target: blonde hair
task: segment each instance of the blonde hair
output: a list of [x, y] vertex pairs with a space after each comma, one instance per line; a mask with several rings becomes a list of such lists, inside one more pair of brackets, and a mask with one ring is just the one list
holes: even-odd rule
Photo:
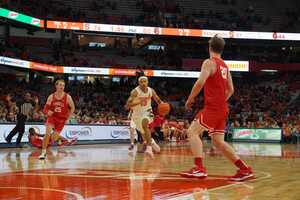
[[55, 83], [55, 85], [58, 85], [59, 83], [60, 82], [65, 84], [65, 81], [62, 79], [58, 79]]

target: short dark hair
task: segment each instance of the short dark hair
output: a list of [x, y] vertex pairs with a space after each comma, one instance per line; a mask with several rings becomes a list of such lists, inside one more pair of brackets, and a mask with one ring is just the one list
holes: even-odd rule
[[223, 52], [225, 45], [225, 40], [217, 35], [216, 35], [210, 39], [209, 42], [209, 46], [212, 51], [216, 53], [221, 54]]
[[30, 129], [29, 127], [29, 133], [35, 133], [35, 129], [31, 127]]

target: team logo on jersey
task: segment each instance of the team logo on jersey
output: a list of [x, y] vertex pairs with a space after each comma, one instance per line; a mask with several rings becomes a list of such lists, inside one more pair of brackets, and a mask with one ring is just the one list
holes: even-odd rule
[[55, 105], [53, 106], [63, 107], [64, 105], [64, 103], [58, 101], [53, 103]]
[[151, 97], [150, 96], [148, 97], [139, 97], [139, 98], [141, 102], [141, 106], [146, 106], [149, 99], [150, 101]]

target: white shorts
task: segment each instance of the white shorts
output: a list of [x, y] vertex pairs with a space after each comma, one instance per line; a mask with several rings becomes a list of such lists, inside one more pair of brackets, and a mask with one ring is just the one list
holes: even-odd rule
[[146, 115], [139, 117], [133, 117], [132, 119], [134, 123], [136, 126], [136, 128], [139, 132], [144, 133], [143, 126], [142, 127], [142, 122], [144, 119], [148, 119], [149, 123], [149, 124], [153, 122], [153, 117], [149, 117], [149, 116], [147, 113]]

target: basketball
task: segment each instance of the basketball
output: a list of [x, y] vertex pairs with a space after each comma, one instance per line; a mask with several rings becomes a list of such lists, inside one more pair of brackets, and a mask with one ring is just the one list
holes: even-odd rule
[[168, 114], [169, 114], [170, 110], [171, 109], [170, 104], [166, 103], [162, 103], [158, 105], [158, 111], [159, 115], [164, 116]]

